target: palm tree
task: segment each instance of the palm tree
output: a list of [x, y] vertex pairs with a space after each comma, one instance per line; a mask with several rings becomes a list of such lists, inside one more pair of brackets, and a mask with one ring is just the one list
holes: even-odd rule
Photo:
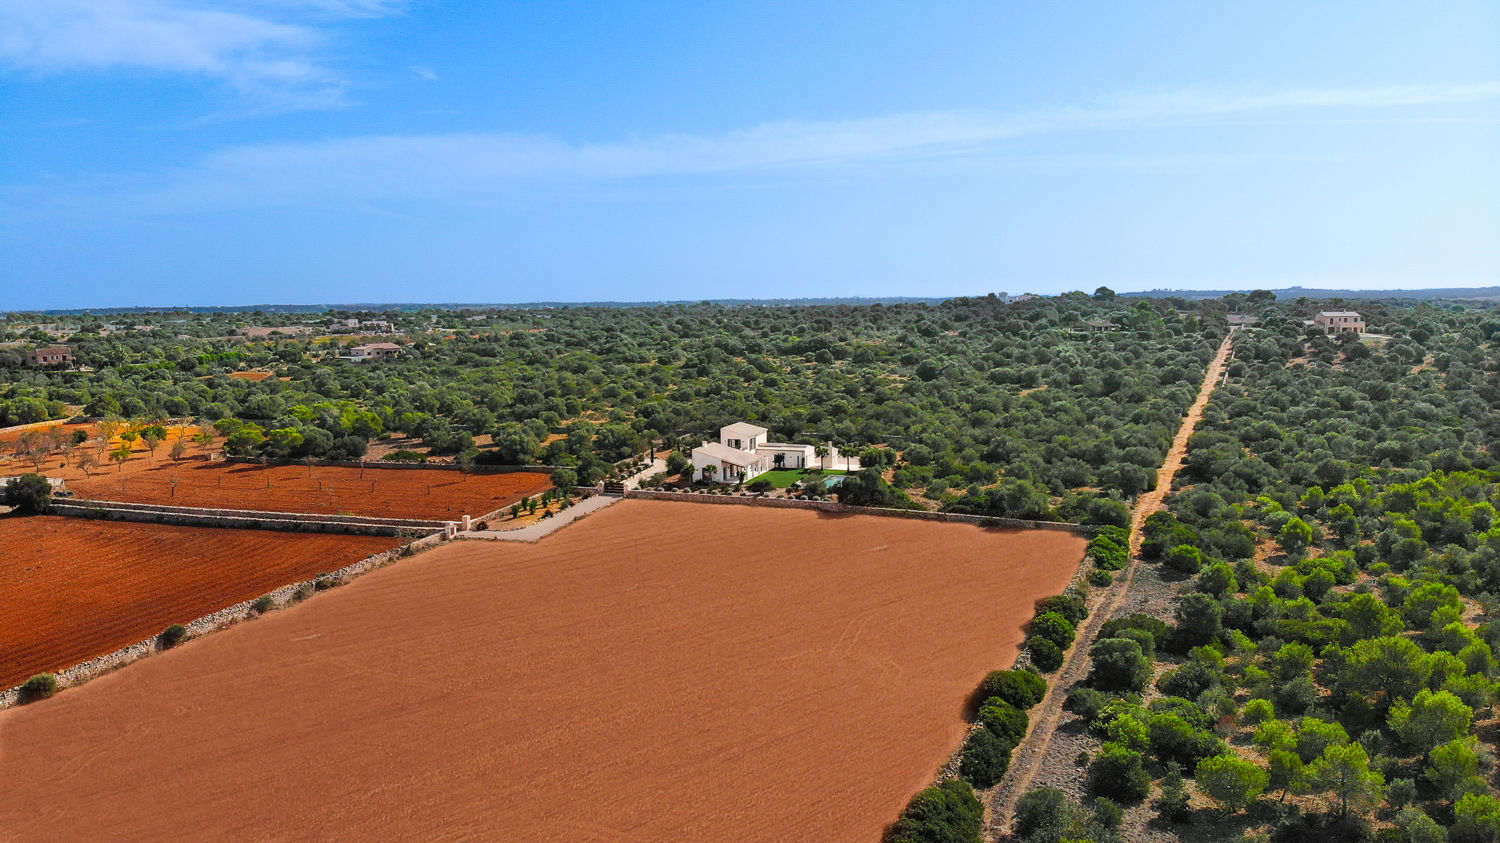
[[702, 470], [702, 474], [705, 481], [711, 481], [715, 474], [717, 474], [717, 467], [713, 465], [705, 465]]
[[829, 447], [822, 444], [814, 446], [814, 451], [815, 455], [820, 461], [824, 470], [827, 469], [826, 459], [829, 455], [830, 451]]

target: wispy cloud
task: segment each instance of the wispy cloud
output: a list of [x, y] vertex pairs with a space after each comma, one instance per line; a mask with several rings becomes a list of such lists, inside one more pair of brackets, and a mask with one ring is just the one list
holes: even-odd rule
[[570, 143], [546, 136], [494, 133], [359, 137], [308, 143], [267, 144], [226, 148], [176, 172], [148, 174], [140, 180], [159, 185], [133, 197], [143, 207], [165, 211], [210, 207], [284, 205], [416, 199], [480, 203], [523, 188], [553, 188], [665, 176], [692, 177], [711, 174], [807, 172], [835, 167], [903, 161], [982, 160], [1003, 153], [1009, 143], [1021, 138], [1252, 118], [1310, 117], [1500, 99], [1500, 82], [1457, 86], [1288, 91], [1240, 94], [1189, 92], [1123, 97], [1101, 104], [1001, 115], [978, 112], [913, 113], [844, 121], [770, 123], [738, 131], [712, 135], [667, 134], [608, 143]]
[[219, 80], [262, 106], [281, 108], [318, 108], [342, 104], [346, 84], [318, 55], [327, 36], [316, 20], [376, 16], [397, 10], [397, 4], [372, 0], [285, 0], [239, 5], [242, 10], [226, 10], [209, 3], [180, 0], [6, 0], [0, 4], [0, 62], [12, 68], [42, 73], [124, 69], [187, 74]]
[[411, 67], [411, 72], [418, 78], [427, 81], [434, 81], [439, 78], [437, 73], [427, 66], [418, 64]]

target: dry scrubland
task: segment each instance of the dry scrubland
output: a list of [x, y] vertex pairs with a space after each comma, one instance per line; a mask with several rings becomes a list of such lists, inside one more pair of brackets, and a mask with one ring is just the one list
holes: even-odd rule
[[284, 533], [84, 520], [49, 516], [0, 519], [0, 687], [9, 688], [38, 672], [59, 670], [150, 637], [173, 623], [186, 622], [290, 583], [333, 570], [398, 545], [403, 540], [384, 537]]
[[39, 704], [0, 712], [0, 764], [29, 773], [7, 784], [0, 825], [16, 836], [152, 838], [190, 828], [199, 836], [331, 837], [400, 836], [592, 840], [731, 839], [872, 840], [932, 776], [966, 733], [961, 704], [985, 672], [1013, 660], [1034, 599], [1061, 591], [1081, 559], [1083, 539], [1055, 531], [1000, 532], [962, 524], [628, 500], [532, 546], [469, 542], [445, 546], [316, 597], [308, 603], [173, 650]]
[[403, 518], [456, 520], [462, 515], [480, 516], [553, 487], [548, 474], [540, 472], [469, 474], [448, 470], [384, 469], [332, 466], [264, 465], [194, 460], [176, 463], [163, 459], [118, 475], [110, 468], [97, 472], [91, 478], [69, 479], [68, 486], [82, 498], [181, 506], [327, 514], [350, 513], [358, 515]]

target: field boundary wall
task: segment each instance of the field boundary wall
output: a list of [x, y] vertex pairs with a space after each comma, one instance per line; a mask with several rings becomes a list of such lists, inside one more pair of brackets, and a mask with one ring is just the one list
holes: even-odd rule
[[440, 531], [453, 522], [302, 513], [184, 507], [111, 501], [78, 499], [65, 500], [53, 499], [49, 511], [61, 516], [195, 526], [272, 530], [291, 532], [317, 532], [362, 535], [399, 536]]
[[15, 433], [21, 433], [36, 430], [44, 430], [64, 425], [68, 423], [68, 419], [64, 418], [4, 427], [0, 427], [0, 435], [5, 435]]
[[[315, 460], [310, 464], [315, 467], [334, 467], [391, 470], [428, 470], [462, 472], [463, 468], [453, 463], [389, 461], [377, 460], [358, 461], [340, 460]], [[476, 464], [467, 473], [481, 474], [518, 473], [523, 472], [550, 473], [557, 467], [542, 465], [494, 465]], [[307, 461], [294, 459], [283, 460], [266, 457], [226, 456], [222, 460], [228, 463], [274, 466], [307, 466]]]
[[[437, 545], [443, 541], [443, 533], [439, 533], [417, 539], [399, 547], [369, 556], [337, 570], [314, 578], [281, 586], [267, 593], [271, 597], [276, 608], [284, 608], [299, 602], [317, 591], [319, 581], [345, 584], [360, 576]], [[158, 651], [159, 645], [155, 636], [56, 672], [59, 689], [75, 686], [144, 658]], [[227, 628], [255, 616], [252, 598], [183, 623], [190, 637], [198, 637]], [[16, 705], [19, 701], [21, 685], [0, 691], [0, 710]]]
[[638, 490], [627, 490], [625, 497], [632, 499], [683, 501], [716, 504], [732, 504], [781, 508], [809, 509], [832, 513], [863, 514], [951, 523], [965, 523], [997, 528], [1058, 530], [1091, 537], [1098, 532], [1098, 527], [1068, 522], [1049, 522], [988, 516], [846, 505], [832, 501], [807, 501], [746, 495], [728, 495]]

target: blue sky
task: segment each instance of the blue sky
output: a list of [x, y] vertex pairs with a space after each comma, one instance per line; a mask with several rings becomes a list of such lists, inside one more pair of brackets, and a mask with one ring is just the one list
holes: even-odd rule
[[0, 0], [0, 308], [386, 301], [634, 300], [859, 295], [947, 295], [1080, 289], [1475, 286], [1500, 283], [1500, 12], [1493, 2], [1254, 3], [455, 3], [370, 0]]

